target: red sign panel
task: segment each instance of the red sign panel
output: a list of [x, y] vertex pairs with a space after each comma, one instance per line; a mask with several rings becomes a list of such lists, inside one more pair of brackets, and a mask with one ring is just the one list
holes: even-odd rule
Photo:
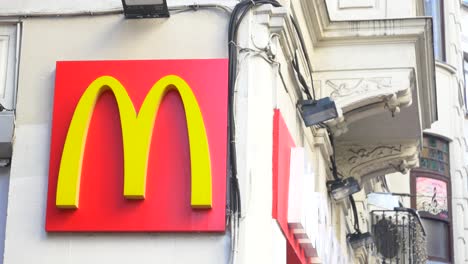
[[[74, 231], [111, 232], [119, 231], [130, 232], [198, 232], [203, 231], [220, 232], [225, 231], [227, 115], [227, 59], [208, 59], [204, 60], [93, 61], [79, 61], [57, 62], [50, 157], [49, 184], [46, 219], [46, 230], [50, 232]], [[144, 138], [149, 138], [147, 145]]]
[[304, 251], [297, 240], [296, 240], [292, 231], [288, 225], [288, 206], [289, 188], [290, 166], [291, 148], [296, 146], [293, 138], [283, 118], [279, 109], [275, 109], [274, 115], [273, 134], [273, 192], [272, 217], [277, 220], [287, 240], [287, 262], [296, 264], [303, 263], [307, 263], [307, 258]]

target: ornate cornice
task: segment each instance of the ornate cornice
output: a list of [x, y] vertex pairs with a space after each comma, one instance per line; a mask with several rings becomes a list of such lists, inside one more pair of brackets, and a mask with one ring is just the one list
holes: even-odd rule
[[269, 5], [262, 5], [255, 9], [254, 13], [256, 16], [256, 21], [261, 24], [263, 24], [269, 27], [271, 33], [278, 33], [282, 31], [288, 12], [285, 7], [276, 7]]
[[419, 149], [417, 141], [412, 143], [372, 145], [348, 144], [344, 143], [337, 145], [337, 166], [340, 174], [346, 177], [350, 176], [359, 177], [372, 177], [394, 172], [400, 172], [405, 173], [410, 169], [418, 166], [419, 161], [418, 158]]
[[[418, 131], [429, 127], [437, 118], [434, 63], [432, 44], [431, 20], [427, 18], [415, 18], [350, 21], [330, 21], [325, 0], [292, 2], [292, 11], [299, 23], [306, 26], [302, 28], [310, 53], [315, 55], [317, 59], [325, 59], [329, 55], [337, 59], [344, 51], [340, 50], [343, 46], [361, 48], [371, 45], [383, 52], [388, 48], [400, 44], [410, 48], [408, 52], [414, 52], [401, 64], [388, 64], [383, 61], [379, 65], [379, 58], [363, 56], [363, 60], [371, 60], [364, 62], [348, 62], [335, 67], [329, 63], [317, 63], [313, 73], [315, 90], [319, 98], [329, 96], [333, 97], [342, 115], [328, 123], [336, 136], [344, 133], [348, 130], [349, 124], [357, 121], [361, 124], [365, 124], [365, 119], [371, 116], [387, 112], [390, 117], [397, 114], [404, 107], [408, 107], [407, 113], [411, 113], [415, 119], [413, 131]], [[337, 149], [338, 167], [344, 176], [363, 176], [378, 175], [398, 171], [404, 172], [418, 163], [418, 140], [417, 133], [407, 133], [407, 138], [380, 138], [371, 142], [366, 138], [351, 137], [353, 144], [337, 141]], [[297, 50], [300, 63], [306, 69], [304, 55], [299, 48], [299, 44], [290, 20], [286, 18], [281, 33], [280, 42], [284, 57], [288, 63]], [[324, 133], [321, 138], [316, 132], [313, 143], [325, 154], [332, 153], [327, 149], [328, 139]], [[363, 156], [357, 159], [364, 149], [369, 151], [382, 146], [392, 146], [393, 152], [380, 152], [381, 148], [368, 157]], [[298, 85], [292, 85], [285, 88], [299, 100], [302, 93]], [[377, 68], [372, 65], [377, 65], [402, 68]], [[396, 143], [376, 145], [376, 142], [387, 142], [389, 141]], [[401, 122], [402, 118], [396, 118], [394, 122]], [[288, 73], [293, 81], [294, 74]], [[357, 150], [355, 154], [348, 150]], [[287, 73], [284, 66], [283, 74]], [[388, 126], [398, 126], [398, 123]]]
[[315, 0], [313, 1], [298, 1], [299, 4], [293, 7], [301, 10], [305, 18], [307, 25], [307, 29], [313, 42], [314, 48], [326, 46], [327, 48], [334, 47], [339, 47], [343, 45], [356, 45], [373, 43], [381, 45], [400, 43], [413, 43], [415, 47], [415, 80], [418, 85], [417, 90], [421, 112], [420, 112], [423, 130], [430, 127], [431, 123], [437, 120], [437, 112], [435, 82], [434, 60], [432, 42], [432, 22], [429, 18], [421, 17], [397, 19], [364, 20], [348, 21], [332, 21], [329, 16], [327, 6], [325, 0]]

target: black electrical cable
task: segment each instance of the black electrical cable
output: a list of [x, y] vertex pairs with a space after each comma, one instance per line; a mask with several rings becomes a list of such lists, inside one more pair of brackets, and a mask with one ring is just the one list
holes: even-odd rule
[[320, 123], [319, 126], [319, 127], [324, 128], [326, 129], [330, 140], [330, 143], [332, 147], [332, 155], [330, 155], [331, 168], [330, 169], [335, 180], [338, 180], [342, 178], [338, 176], [340, 175], [340, 174], [337, 169], [336, 160], [336, 150], [333, 133], [332, 133], [331, 129], [328, 125], [324, 123]]
[[[315, 90], [313, 82], [312, 69], [312, 68], [309, 56], [306, 48], [304, 39], [296, 21], [292, 15], [290, 17], [291, 20], [296, 33], [299, 39], [301, 49], [305, 57], [309, 73], [311, 85], [311, 88], [313, 96], [313, 100], [317, 99], [316, 98]], [[308, 93], [308, 97], [310, 97], [311, 96], [309, 90]]]
[[228, 132], [229, 144], [229, 155], [230, 185], [229, 183], [230, 191], [230, 206], [231, 214], [241, 213], [240, 194], [237, 176], [237, 159], [235, 141], [235, 131], [234, 108], [233, 102], [234, 96], [234, 89], [237, 66], [237, 53], [236, 38], [234, 32], [236, 32], [236, 26], [239, 13], [249, 4], [246, 2], [242, 2], [237, 4], [232, 12], [229, 24], [228, 40], [229, 40], [228, 46], [229, 54], [228, 82], [228, 102], [229, 128]]
[[[337, 170], [336, 161], [336, 152], [334, 138], [331, 130], [329, 126], [325, 124], [320, 124], [327, 129], [327, 130], [332, 148], [333, 153], [330, 157], [331, 165], [332, 163], [332, 168], [331, 168], [333, 176], [335, 180], [341, 180], [341, 178], [337, 175], [339, 174]], [[354, 226], [355, 232], [360, 234], [361, 233], [359, 223], [356, 205], [355, 201], [352, 195], [350, 195], [349, 198], [353, 212], [354, 222]]]
[[327, 125], [327, 130], [332, 148], [333, 153], [332, 154], [330, 157], [330, 158], [332, 165], [332, 170], [333, 176], [335, 180], [339, 179], [341, 178], [337, 175], [339, 174], [337, 169], [336, 160], [336, 150], [335, 146], [334, 137], [330, 128]]
[[[230, 177], [229, 186], [229, 195], [230, 199], [229, 204], [231, 212], [230, 217], [234, 215], [238, 218], [241, 216], [241, 201], [239, 184], [237, 174], [237, 156], [235, 140], [236, 136], [234, 113], [234, 96], [237, 74], [237, 69], [238, 65], [237, 58], [238, 54], [237, 33], [241, 25], [242, 21], [251, 9], [256, 6], [266, 4], [270, 4], [276, 7], [282, 6], [277, 0], [244, 0], [237, 4], [232, 11], [229, 23], [228, 34], [228, 54], [229, 58], [228, 77], [228, 134], [229, 144], [228, 148], [229, 162], [229, 173]], [[309, 99], [315, 100], [315, 91], [313, 86], [312, 71], [310, 59], [306, 50], [304, 40], [296, 22], [293, 17], [291, 17], [294, 27], [299, 39], [302, 52], [306, 58], [307, 66], [309, 71], [309, 75], [311, 80], [313, 96], [310, 94], [310, 90], [300, 70], [297, 57], [297, 53], [292, 64], [293, 69], [296, 73], [305, 93]]]
[[359, 223], [357, 210], [355, 201], [352, 195], [350, 195], [349, 198], [353, 212], [354, 220], [354, 228], [356, 233], [361, 233]]
[[[337, 170], [336, 161], [336, 152], [334, 138], [332, 132], [330, 128], [327, 124], [321, 123], [319, 125], [327, 130], [329, 137], [331, 146], [332, 146], [333, 153], [330, 157], [330, 160], [332, 164], [332, 168], [330, 168], [332, 171], [333, 176], [335, 180], [340, 180], [342, 179], [338, 176], [339, 174]], [[361, 233], [359, 223], [358, 215], [355, 201], [353, 195], [349, 195], [349, 200], [352, 208], [354, 221], [354, 226], [355, 232], [359, 234]]]
[[299, 65], [298, 63], [297, 52], [295, 52], [294, 58], [292, 61], [292, 67], [296, 74], [299, 82], [303, 88], [303, 90], [305, 93], [308, 99], [311, 100], [312, 98], [310, 93], [309, 88], [305, 80], [305, 79], [300, 71]]

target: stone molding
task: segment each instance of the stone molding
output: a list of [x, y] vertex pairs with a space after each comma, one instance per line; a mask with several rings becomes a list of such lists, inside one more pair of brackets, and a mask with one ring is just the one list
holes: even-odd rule
[[436, 98], [434, 62], [432, 47], [432, 23], [430, 19], [425, 17], [394, 19], [366, 20], [348, 21], [331, 21], [328, 12], [327, 5], [325, 0], [317, 0], [313, 1], [300, 1], [299, 7], [305, 15], [308, 30], [315, 48], [325, 46], [329, 48], [333, 46], [350, 45], [358, 45], [361, 43], [374, 43], [378, 44], [393, 43], [413, 43], [415, 47], [416, 58], [415, 65], [415, 77], [420, 100], [422, 128], [429, 128], [432, 123], [437, 120]]
[[285, 7], [276, 7], [269, 5], [262, 5], [255, 9], [254, 13], [256, 16], [256, 21], [261, 24], [265, 25], [269, 28], [271, 33], [280, 33], [283, 29], [285, 23], [285, 19], [289, 13]]

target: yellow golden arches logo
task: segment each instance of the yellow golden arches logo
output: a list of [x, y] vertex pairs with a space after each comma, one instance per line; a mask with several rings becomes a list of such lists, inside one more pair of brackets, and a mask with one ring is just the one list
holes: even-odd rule
[[181, 96], [186, 116], [190, 151], [191, 169], [191, 207], [196, 208], [212, 208], [212, 183], [210, 153], [204, 122], [198, 103], [189, 85], [179, 77], [172, 74], [159, 80], [151, 89], [147, 95], [138, 113], [136, 113], [135, 108], [123, 85], [115, 78], [108, 76], [102, 76], [92, 82], [81, 97], [73, 115], [65, 142], [59, 170], [56, 198], [56, 206], [60, 208], [78, 208], [81, 171], [84, 150], [91, 117], [98, 99], [104, 91], [111, 90], [116, 98], [120, 116], [122, 129], [124, 162], [124, 197], [131, 199], [143, 199], [145, 195], [148, 157], [154, 122], [161, 102], [169, 90], [174, 89], [178, 91]]

